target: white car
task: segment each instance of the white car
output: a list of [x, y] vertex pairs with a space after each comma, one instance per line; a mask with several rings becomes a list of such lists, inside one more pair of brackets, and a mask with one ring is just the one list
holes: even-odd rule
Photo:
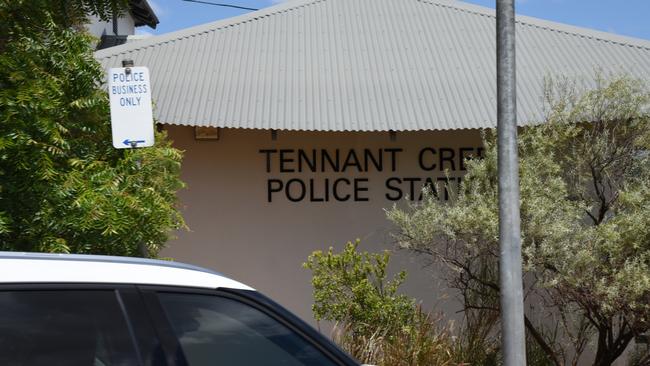
[[247, 286], [206, 269], [174, 262], [131, 258], [77, 255], [66, 255], [0, 252], [0, 365], [97, 366], [130, 365], [143, 366], [264, 365], [309, 366], [360, 365], [311, 327], [274, 302]]

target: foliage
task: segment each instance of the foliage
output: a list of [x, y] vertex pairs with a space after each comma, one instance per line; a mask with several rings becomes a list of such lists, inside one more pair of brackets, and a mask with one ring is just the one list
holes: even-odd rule
[[[633, 337], [650, 329], [650, 154], [650, 118], [647, 113], [650, 97], [642, 82], [620, 77], [609, 80], [597, 78], [595, 89], [581, 92], [568, 81], [550, 81], [547, 88], [549, 112], [546, 123], [521, 130], [519, 142], [520, 166], [522, 242], [525, 277], [525, 291], [528, 301], [536, 304], [536, 311], [526, 313], [526, 331], [553, 365], [576, 364], [580, 355], [591, 342], [596, 346], [594, 365], [609, 365], [620, 356]], [[404, 209], [395, 206], [387, 215], [398, 227], [397, 237], [401, 246], [448, 265], [447, 279], [463, 296], [466, 310], [476, 310], [485, 313], [498, 312], [499, 285], [497, 267], [499, 250], [498, 241], [497, 153], [493, 131], [488, 131], [484, 138], [486, 153], [484, 159], [468, 161], [468, 172], [457, 195], [452, 203], [442, 203], [430, 191], [423, 202]], [[544, 327], [539, 319], [556, 314], [559, 335]]]
[[[156, 147], [120, 152], [112, 147], [107, 94], [101, 87], [103, 70], [93, 57], [90, 37], [78, 31], [54, 22], [55, 17], [36, 12], [33, 19], [47, 19], [35, 28], [24, 28], [20, 21], [3, 20], [14, 26], [0, 57], [0, 250], [11, 250], [89, 253], [106, 253], [120, 255], [155, 255], [168, 238], [169, 232], [185, 225], [176, 208], [176, 191], [183, 186], [179, 176], [182, 153], [171, 146], [164, 133], [158, 133]], [[2, 3], [0, 13], [3, 17], [22, 4], [24, 10], [39, 2], [19, 1], [14, 4]], [[100, 4], [86, 0], [77, 2], [84, 12], [86, 4]], [[57, 2], [46, 2], [46, 11]]]
[[[457, 330], [458, 334], [454, 349], [454, 358], [459, 361], [462, 361], [470, 365], [494, 366], [502, 364], [501, 359], [501, 344], [494, 336], [494, 331], [499, 319], [497, 313], [491, 312], [487, 313], [473, 309], [467, 309], [465, 312], [465, 317], [464, 321]], [[535, 363], [527, 362], [531, 366], [538, 366]]]
[[327, 253], [316, 251], [310, 256], [304, 266], [313, 272], [312, 284], [314, 288], [315, 303], [313, 308], [316, 319], [337, 322], [334, 339], [351, 354], [364, 363], [389, 366], [450, 365], [453, 361], [453, 341], [448, 328], [439, 326], [439, 318], [423, 312], [413, 299], [397, 293], [399, 287], [406, 278], [405, 272], [400, 272], [393, 279], [388, 280], [387, 269], [391, 254], [387, 251], [380, 254], [356, 251], [360, 241], [353, 243], [349, 242], [341, 253], [334, 253], [331, 247]]
[[317, 251], [310, 255], [304, 267], [313, 271], [312, 283], [314, 290], [315, 304], [312, 306], [316, 320], [326, 320], [349, 324], [354, 334], [369, 336], [379, 327], [392, 330], [402, 324], [410, 324], [414, 316], [414, 301], [405, 296], [397, 293], [398, 288], [404, 281], [406, 276], [405, 272], [400, 272], [391, 280], [387, 280], [387, 268], [390, 256], [388, 252], [377, 254], [357, 251], [359, 240], [354, 243], [348, 242], [341, 254], [334, 253], [331, 247], [327, 253]]
[[106, 21], [110, 20], [114, 14], [119, 15], [128, 9], [129, 0], [0, 0], [0, 51], [3, 51], [7, 43], [24, 35], [39, 33], [45, 35], [49, 32], [46, 24], [50, 21], [63, 28], [75, 27], [80, 28], [86, 21], [89, 14]]
[[631, 350], [627, 365], [632, 366], [645, 366], [650, 365], [650, 344], [638, 344]]
[[440, 326], [441, 317], [435, 317], [424, 312], [418, 307], [415, 311], [415, 318], [413, 324], [391, 335], [387, 329], [377, 328], [371, 335], [352, 336], [351, 325], [336, 328], [334, 332], [334, 341], [356, 358], [364, 363], [380, 366], [413, 366], [428, 365], [435, 366], [458, 365], [463, 364], [456, 361], [458, 351], [454, 348], [457, 344], [449, 328]]

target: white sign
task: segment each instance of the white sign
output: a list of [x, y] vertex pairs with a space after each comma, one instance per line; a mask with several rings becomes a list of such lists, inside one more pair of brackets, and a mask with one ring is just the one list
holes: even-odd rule
[[154, 146], [154, 126], [152, 112], [151, 91], [149, 79], [149, 71], [147, 67], [131, 67], [129, 68], [110, 68], [108, 74], [108, 89], [110, 101], [113, 146], [118, 149]]

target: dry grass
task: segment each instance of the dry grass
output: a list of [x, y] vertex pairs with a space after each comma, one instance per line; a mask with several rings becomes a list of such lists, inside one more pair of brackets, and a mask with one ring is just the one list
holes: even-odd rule
[[379, 327], [371, 334], [363, 335], [354, 335], [349, 325], [335, 327], [333, 335], [334, 340], [353, 356], [363, 363], [380, 366], [440, 366], [465, 365], [455, 360], [457, 344], [456, 338], [452, 336], [450, 325], [441, 326], [441, 317], [435, 317], [418, 309], [414, 323], [408, 327], [385, 326]]

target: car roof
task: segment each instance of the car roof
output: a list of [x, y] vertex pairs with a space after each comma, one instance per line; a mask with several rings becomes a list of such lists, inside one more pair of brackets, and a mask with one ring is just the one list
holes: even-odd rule
[[134, 284], [176, 286], [206, 288], [214, 289], [219, 288], [228, 288], [248, 290], [254, 289], [214, 271], [204, 268], [178, 262], [138, 258], [90, 255], [33, 253], [0, 252], [0, 283], [73, 283]]

